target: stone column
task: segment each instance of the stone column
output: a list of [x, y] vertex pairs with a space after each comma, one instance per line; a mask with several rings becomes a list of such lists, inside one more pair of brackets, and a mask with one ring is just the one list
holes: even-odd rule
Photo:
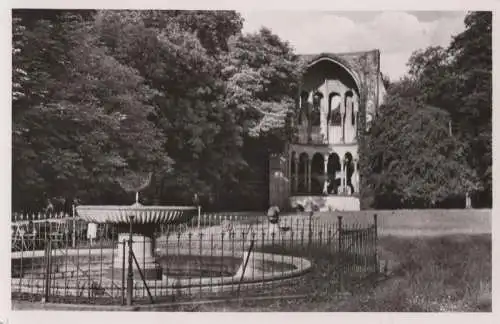
[[344, 159], [344, 175], [343, 173], [344, 181], [344, 193], [348, 194], [346, 193], [348, 192], [347, 188], [348, 187], [347, 185], [347, 173], [348, 171], [346, 163], [347, 163], [347, 159]]
[[328, 154], [325, 154], [324, 157], [324, 179], [323, 190], [323, 194], [327, 195], [328, 193]]
[[355, 182], [353, 183], [354, 191], [353, 193], [358, 193], [359, 191], [358, 171], [357, 164], [358, 166], [358, 159], [354, 159], [353, 161], [354, 165], [354, 171], [352, 176], [352, 180], [351, 181]]
[[341, 96], [340, 108], [341, 120], [341, 136], [340, 141], [341, 143], [345, 143], [345, 118], [346, 112], [345, 101], [345, 97], [343, 96]]
[[354, 110], [354, 118], [355, 122], [354, 127], [354, 140], [356, 141], [358, 138], [358, 130], [357, 132], [358, 124], [358, 118], [359, 104], [359, 100], [354, 91], [354, 97], [352, 98], [356, 98], [353, 100]]
[[296, 193], [298, 192], [299, 176], [299, 159], [296, 153], [296, 157], [293, 162], [295, 166], [294, 168], [295, 172], [293, 180], [294, 181], [293, 183], [294, 189], [294, 193]]
[[293, 185], [294, 187], [293, 181], [292, 166], [293, 162], [292, 157], [292, 150], [289, 149], [288, 157], [287, 174], [289, 182], [288, 190], [291, 192], [293, 191]]
[[339, 190], [339, 194], [341, 194], [343, 193], [344, 183], [344, 176], [345, 170], [344, 159], [342, 159], [340, 160], [341, 166], [341, 181]]
[[306, 179], [307, 183], [307, 193], [311, 194], [311, 166], [312, 158], [311, 160], [308, 156], [307, 165], [307, 175]]
[[303, 177], [304, 181], [303, 186], [304, 184], [303, 192], [301, 193], [305, 193], [307, 192], [308, 184], [307, 175], [308, 177], [308, 163], [309, 165], [308, 156], [305, 161], [304, 169], [304, 173]]

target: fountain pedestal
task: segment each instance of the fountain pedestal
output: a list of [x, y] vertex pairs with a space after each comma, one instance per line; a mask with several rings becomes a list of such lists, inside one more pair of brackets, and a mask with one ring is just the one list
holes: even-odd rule
[[[155, 242], [153, 238], [136, 233], [132, 235], [132, 251], [146, 280], [154, 280], [161, 279], [162, 275], [162, 270], [159, 264], [155, 260], [154, 252], [155, 246]], [[114, 264], [116, 268], [122, 271], [127, 271], [129, 254], [129, 240], [130, 236], [129, 233], [120, 233], [118, 237], [119, 243], [115, 251], [115, 257]], [[134, 260], [132, 265], [135, 272], [138, 272]], [[123, 265], [123, 260], [125, 260], [125, 269], [122, 269]], [[125, 242], [125, 252], [123, 249], [123, 242]]]

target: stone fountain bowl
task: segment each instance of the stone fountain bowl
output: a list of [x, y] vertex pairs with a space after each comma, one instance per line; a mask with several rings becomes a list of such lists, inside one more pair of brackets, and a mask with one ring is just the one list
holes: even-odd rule
[[83, 205], [76, 208], [78, 215], [86, 221], [94, 223], [130, 223], [130, 215], [134, 215], [133, 222], [135, 224], [161, 224], [187, 221], [195, 215], [196, 207], [192, 206], [144, 206], [139, 204], [135, 204], [130, 206], [90, 205]]

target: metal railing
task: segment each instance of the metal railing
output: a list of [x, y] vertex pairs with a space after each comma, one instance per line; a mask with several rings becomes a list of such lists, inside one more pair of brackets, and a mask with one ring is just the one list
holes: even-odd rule
[[[341, 217], [334, 219], [319, 219], [303, 215], [283, 217], [277, 225], [269, 224], [266, 217], [257, 217], [253, 215], [205, 215], [186, 224], [158, 226], [153, 236], [154, 246], [150, 246], [151, 239], [133, 239], [118, 241], [117, 227], [110, 224], [99, 224], [95, 239], [81, 233], [89, 224], [77, 218], [60, 217], [59, 227], [51, 227], [52, 219], [32, 223], [37, 230], [36, 235], [23, 238], [22, 245], [13, 235], [12, 264], [12, 299], [73, 303], [122, 304], [142, 304], [226, 297], [257, 296], [311, 295], [311, 289], [328, 293], [349, 290], [350, 285], [358, 279], [378, 271], [377, 248], [377, 220], [369, 224], [352, 223]], [[324, 287], [315, 287], [321, 281]], [[147, 256], [151, 252], [153, 261]]]

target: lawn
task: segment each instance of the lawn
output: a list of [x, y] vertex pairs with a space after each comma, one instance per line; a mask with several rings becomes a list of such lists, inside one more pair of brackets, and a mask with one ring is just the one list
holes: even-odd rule
[[[491, 234], [479, 235], [455, 235], [427, 237], [405, 237], [387, 236], [380, 239], [379, 249], [381, 258], [390, 260], [389, 265], [390, 274], [387, 279], [379, 283], [374, 287], [364, 287], [350, 296], [341, 299], [323, 292], [330, 291], [332, 283], [328, 280], [329, 276], [316, 275], [308, 284], [310, 297], [299, 300], [282, 300], [201, 305], [188, 306], [176, 309], [186, 311], [312, 311], [326, 312], [338, 311], [349, 312], [357, 311], [380, 312], [461, 312], [491, 312], [491, 285], [492, 281], [491, 264]], [[303, 292], [303, 285], [297, 283], [295, 292]], [[287, 289], [287, 294], [294, 294], [293, 290]]]

